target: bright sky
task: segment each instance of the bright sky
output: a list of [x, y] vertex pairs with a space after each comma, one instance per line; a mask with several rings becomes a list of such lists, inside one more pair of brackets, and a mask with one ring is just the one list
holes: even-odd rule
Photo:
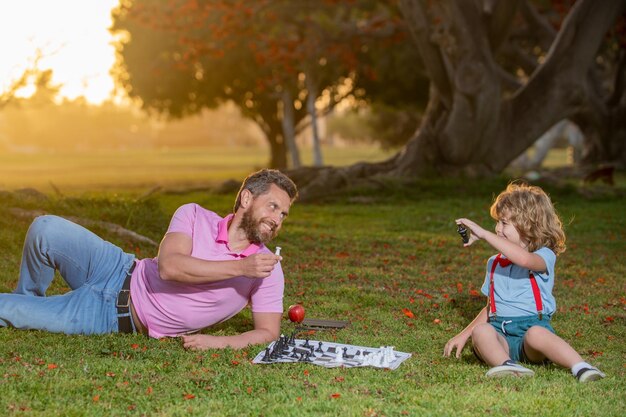
[[119, 0], [0, 0], [0, 89], [5, 90], [23, 71], [32, 60], [38, 47], [45, 56], [40, 62], [39, 69], [53, 69], [53, 84], [62, 84], [61, 95], [71, 99], [84, 95], [89, 102], [100, 103], [109, 96], [113, 88], [113, 81], [108, 73], [114, 62], [114, 48], [111, 43], [113, 38], [108, 29], [111, 25], [111, 10], [118, 4]]

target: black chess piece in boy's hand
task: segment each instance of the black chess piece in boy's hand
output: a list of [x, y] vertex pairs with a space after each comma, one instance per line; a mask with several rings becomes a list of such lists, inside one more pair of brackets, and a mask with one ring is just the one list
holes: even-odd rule
[[465, 244], [469, 242], [470, 235], [470, 231], [465, 227], [461, 224], [459, 224], [457, 230], [457, 232], [461, 235], [463, 243]]

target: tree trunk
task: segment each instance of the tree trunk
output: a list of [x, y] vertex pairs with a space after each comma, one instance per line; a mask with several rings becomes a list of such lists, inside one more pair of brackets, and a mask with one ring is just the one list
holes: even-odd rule
[[291, 159], [291, 168], [301, 168], [301, 162], [298, 148], [295, 139], [295, 120], [293, 102], [291, 94], [287, 89], [284, 89], [281, 96], [282, 102], [282, 114], [281, 123], [282, 121], [283, 134]]
[[[284, 170], [288, 168], [287, 160], [287, 147], [283, 135], [283, 129], [280, 114], [279, 116], [280, 99], [269, 99], [267, 100], [261, 100], [257, 101], [257, 106], [254, 111], [248, 112], [242, 111], [242, 115], [254, 121], [263, 132], [270, 146], [270, 155], [269, 168]], [[242, 109], [246, 109], [246, 106], [238, 106]]]
[[307, 111], [311, 121], [312, 137], [313, 159], [313, 166], [318, 167], [323, 166], [323, 161], [317, 121], [317, 111], [315, 106], [315, 102], [317, 97], [317, 89], [313, 80], [311, 79], [310, 74], [306, 75], [307, 99]]
[[269, 163], [269, 167], [274, 169], [278, 169], [282, 170], [287, 169], [287, 165], [286, 150], [285, 144], [280, 135], [275, 135], [272, 137], [268, 137], [268, 141], [270, 145], [270, 152], [271, 158]]
[[[375, 176], [388, 175], [399, 177], [461, 174], [479, 176], [498, 173], [533, 144], [537, 138], [558, 121], [585, 112], [594, 126], [613, 120], [608, 125], [623, 133], [617, 127], [620, 120], [607, 108], [605, 103], [592, 94], [589, 75], [604, 36], [625, 7], [625, 2], [616, 0], [603, 2], [601, 7], [593, 0], [580, 0], [572, 7], [546, 57], [529, 79], [513, 95], [505, 95], [501, 70], [494, 59], [491, 45], [498, 45], [494, 31], [507, 31], [506, 21], [486, 26], [479, 1], [443, 0], [436, 2], [425, 0], [401, 0], [400, 5], [431, 81], [430, 99], [422, 124], [400, 153], [390, 160], [377, 164], [361, 164], [334, 170], [318, 170], [316, 176], [296, 175], [305, 182], [299, 183], [301, 199], [309, 200], [369, 178], [375, 181]], [[516, 15], [510, 10], [502, 10], [496, 14], [500, 19], [512, 19]], [[624, 152], [624, 140], [610, 152]]]

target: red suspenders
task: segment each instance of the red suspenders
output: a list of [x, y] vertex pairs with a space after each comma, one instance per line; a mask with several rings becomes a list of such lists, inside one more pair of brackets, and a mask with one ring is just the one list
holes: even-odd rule
[[[498, 265], [506, 267], [512, 264], [510, 260], [503, 258], [501, 253], [499, 253], [494, 260], [491, 268], [490, 275], [489, 307], [489, 311], [491, 315], [496, 315], [496, 308], [494, 290], [494, 276], [495, 270]], [[542, 315], [543, 308], [540, 290], [533, 274], [529, 271], [529, 277], [538, 314], [541, 321]]]

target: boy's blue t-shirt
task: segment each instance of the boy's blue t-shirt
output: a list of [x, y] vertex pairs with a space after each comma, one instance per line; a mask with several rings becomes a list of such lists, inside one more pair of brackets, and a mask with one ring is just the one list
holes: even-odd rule
[[[496, 306], [496, 315], [502, 317], [515, 317], [537, 315], [537, 310], [529, 276], [529, 270], [513, 264], [506, 267], [498, 265], [494, 273], [494, 294]], [[533, 253], [542, 257], [546, 265], [546, 271], [532, 271], [541, 293], [543, 308], [543, 314], [550, 315], [556, 311], [556, 301], [552, 293], [555, 276], [556, 255], [550, 248], [542, 247]], [[482, 293], [489, 297], [490, 273], [496, 254], [488, 260], [485, 281], [481, 289]]]

